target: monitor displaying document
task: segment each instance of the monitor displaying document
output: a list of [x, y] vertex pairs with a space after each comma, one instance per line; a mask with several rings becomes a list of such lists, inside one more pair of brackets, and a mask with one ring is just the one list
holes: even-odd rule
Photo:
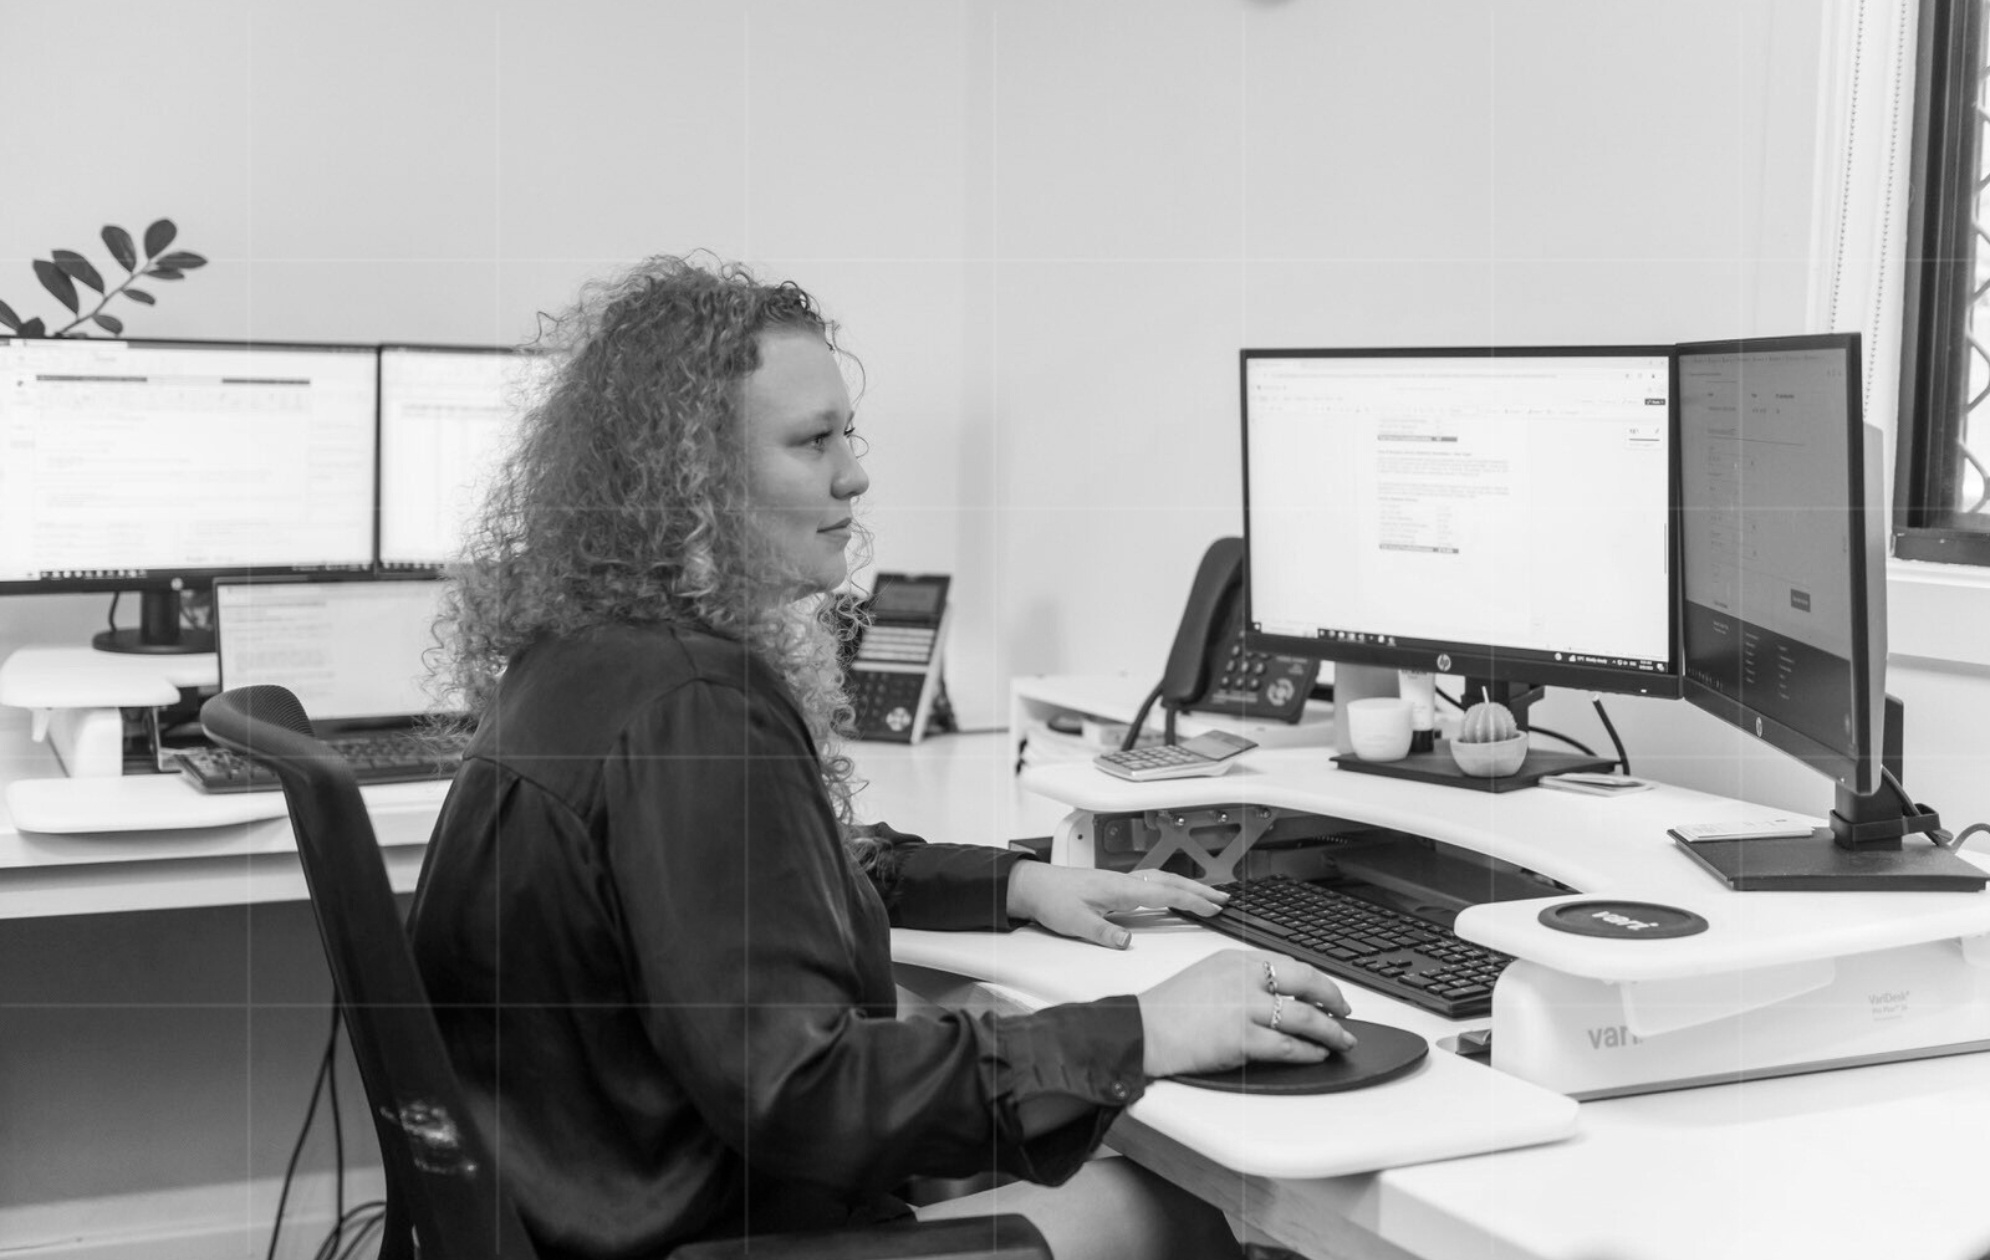
[[516, 434], [519, 419], [531, 407], [556, 361], [548, 356], [495, 348], [388, 345], [380, 347], [380, 562], [388, 570], [426, 570], [440, 567], [461, 555], [465, 528]]
[[1680, 688], [1672, 582], [1674, 454], [1670, 347], [1244, 350], [1242, 368], [1250, 628], [1265, 646], [1329, 659], [1455, 674], [1508, 688], [1543, 683], [1676, 698]]

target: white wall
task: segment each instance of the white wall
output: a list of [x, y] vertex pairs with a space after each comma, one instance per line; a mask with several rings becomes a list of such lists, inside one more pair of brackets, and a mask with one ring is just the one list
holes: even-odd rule
[[[1820, 13], [1813, 0], [1432, 0], [1404, 6], [1352, 0], [581, 0], [552, 4], [387, 0], [102, 0], [88, 7], [0, 5], [0, 69], [14, 121], [0, 130], [0, 296], [25, 314], [55, 315], [26, 262], [61, 245], [106, 261], [95, 231], [169, 215], [212, 265], [123, 314], [133, 335], [486, 342], [522, 338], [583, 279], [650, 253], [707, 248], [797, 279], [821, 296], [868, 370], [860, 421], [870, 440], [878, 563], [958, 575], [951, 687], [969, 725], [999, 722], [1014, 672], [1159, 670], [1202, 546], [1240, 527], [1235, 356], [1239, 346], [1656, 341], [1804, 330]], [[98, 971], [183, 948], [184, 985], [161, 1000], [195, 1002], [208, 974], [242, 975], [258, 938], [166, 916], [0, 928], [0, 957], [32, 946], [43, 968], [32, 992], [101, 992]], [[1610, 702], [1640, 769], [1797, 808], [1821, 809], [1820, 781], [1681, 705]], [[1986, 745], [1963, 715], [1990, 693], [1990, 678], [1935, 661], [1895, 675], [1910, 704], [1910, 747], [1958, 818], [1990, 815], [1977, 775]], [[56, 1063], [130, 1035], [112, 1011], [80, 1030], [11, 989], [0, 1059], [0, 1130]], [[156, 1084], [111, 1082], [86, 1133], [43, 1119], [32, 1132], [56, 1154], [0, 1153], [0, 1208], [48, 1200], [97, 1143], [120, 1141], [120, 1116]], [[177, 1174], [158, 1160], [112, 1161], [79, 1194], [271, 1172], [288, 1135], [275, 1115], [231, 1140], [191, 1137]], [[98, 596], [0, 600], [0, 645], [79, 638], [104, 616]], [[300, 1018], [247, 1061], [257, 1089], [292, 1095], [317, 1022]], [[1584, 696], [1556, 696], [1541, 720], [1599, 740]], [[281, 991], [303, 1004], [322, 1001], [321, 978], [295, 973]], [[241, 1036], [238, 1009], [213, 1016], [222, 1036]], [[194, 1061], [184, 1029], [168, 1060]], [[242, 1084], [232, 1058], [208, 1075]]]
[[[951, 686], [969, 725], [999, 721], [1012, 672], [1157, 668], [1202, 544], [1239, 526], [1234, 353], [1240, 345], [1655, 340], [1797, 329], [1803, 317], [1818, 9], [1804, 0], [1703, 0], [1654, 8], [1547, 0], [1392, 5], [1258, 0], [1001, 0], [537, 5], [198, 1], [173, 7], [167, 58], [156, 5], [4, 10], [5, 66], [15, 99], [48, 103], [48, 123], [0, 135], [6, 170], [45, 174], [46, 192], [0, 203], [0, 299], [53, 316], [25, 262], [60, 243], [102, 257], [95, 228], [170, 214], [212, 265], [125, 314], [133, 334], [487, 341], [524, 337], [583, 280], [649, 252], [708, 248], [798, 278], [821, 294], [865, 364], [878, 563], [959, 574]], [[78, 91], [74, 61], [46, 51], [83, 49], [105, 71]]]

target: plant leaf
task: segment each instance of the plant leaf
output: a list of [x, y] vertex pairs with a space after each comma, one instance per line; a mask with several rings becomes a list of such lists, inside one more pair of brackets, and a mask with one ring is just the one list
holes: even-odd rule
[[123, 295], [148, 306], [155, 304], [155, 298], [147, 291], [131, 288], [123, 289]]
[[45, 337], [47, 333], [42, 320], [38, 316], [22, 324], [19, 331], [24, 337]]
[[114, 225], [107, 225], [102, 229], [101, 236], [105, 244], [119, 264], [128, 272], [135, 271], [137, 257], [131, 235], [124, 228]]
[[92, 264], [82, 255], [74, 251], [57, 249], [53, 253], [53, 258], [57, 266], [70, 277], [101, 294], [104, 290], [104, 281]]
[[207, 261], [204, 257], [196, 253], [180, 251], [175, 251], [157, 259], [155, 265], [182, 271], [192, 270], [206, 265]]
[[161, 219], [154, 222], [147, 228], [144, 238], [144, 246], [147, 257], [155, 257], [169, 245], [177, 234], [176, 226], [169, 219]]
[[120, 320], [113, 316], [100, 313], [92, 317], [96, 323], [115, 336], [123, 333], [123, 326]]
[[177, 280], [183, 278], [183, 273], [175, 269], [154, 267], [142, 274], [161, 280]]
[[4, 324], [10, 331], [19, 331], [22, 325], [18, 315], [5, 303], [0, 301], [0, 324]]
[[74, 284], [68, 276], [52, 262], [38, 259], [33, 261], [33, 269], [45, 288], [73, 313], [79, 312], [78, 299]]

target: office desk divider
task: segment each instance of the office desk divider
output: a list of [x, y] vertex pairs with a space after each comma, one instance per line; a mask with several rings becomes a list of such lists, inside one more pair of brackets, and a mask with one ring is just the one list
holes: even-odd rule
[[[1082, 766], [1054, 765], [1025, 771], [1023, 787], [1074, 808], [1053, 836], [1053, 861], [1123, 866], [1128, 854], [1102, 854], [1093, 820], [1101, 815], [1154, 813], [1153, 833], [1168, 837], [1173, 815], [1217, 806], [1242, 819], [1259, 807], [1398, 831], [1494, 858], [1557, 881], [1576, 893], [1473, 905], [1456, 916], [1457, 935], [1515, 957], [1495, 986], [1492, 1004], [1493, 1072], [1583, 1100], [1990, 1048], [1990, 895], [1979, 893], [1747, 893], [1730, 890], [1678, 850], [1666, 830], [1682, 822], [1743, 820], [1772, 813], [1763, 807], [1666, 786], [1620, 799], [1531, 790], [1493, 796], [1339, 771], [1321, 755], [1301, 752], [1258, 753], [1223, 779], [1131, 785]], [[1545, 907], [1600, 896], [1659, 903], [1704, 917], [1707, 931], [1665, 939], [1602, 939], [1555, 930], [1539, 920]], [[1241, 822], [1236, 836], [1212, 858], [1219, 879], [1241, 859], [1253, 837]]]

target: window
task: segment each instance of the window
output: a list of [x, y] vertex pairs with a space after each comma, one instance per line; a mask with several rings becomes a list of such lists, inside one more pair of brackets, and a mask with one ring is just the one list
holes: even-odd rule
[[1984, 68], [1987, 0], [1923, 0], [1917, 36], [1911, 210], [1908, 225], [1900, 403], [1894, 494], [1895, 553], [1899, 558], [1990, 565], [1990, 292], [1990, 185], [1983, 177], [1990, 111]]

